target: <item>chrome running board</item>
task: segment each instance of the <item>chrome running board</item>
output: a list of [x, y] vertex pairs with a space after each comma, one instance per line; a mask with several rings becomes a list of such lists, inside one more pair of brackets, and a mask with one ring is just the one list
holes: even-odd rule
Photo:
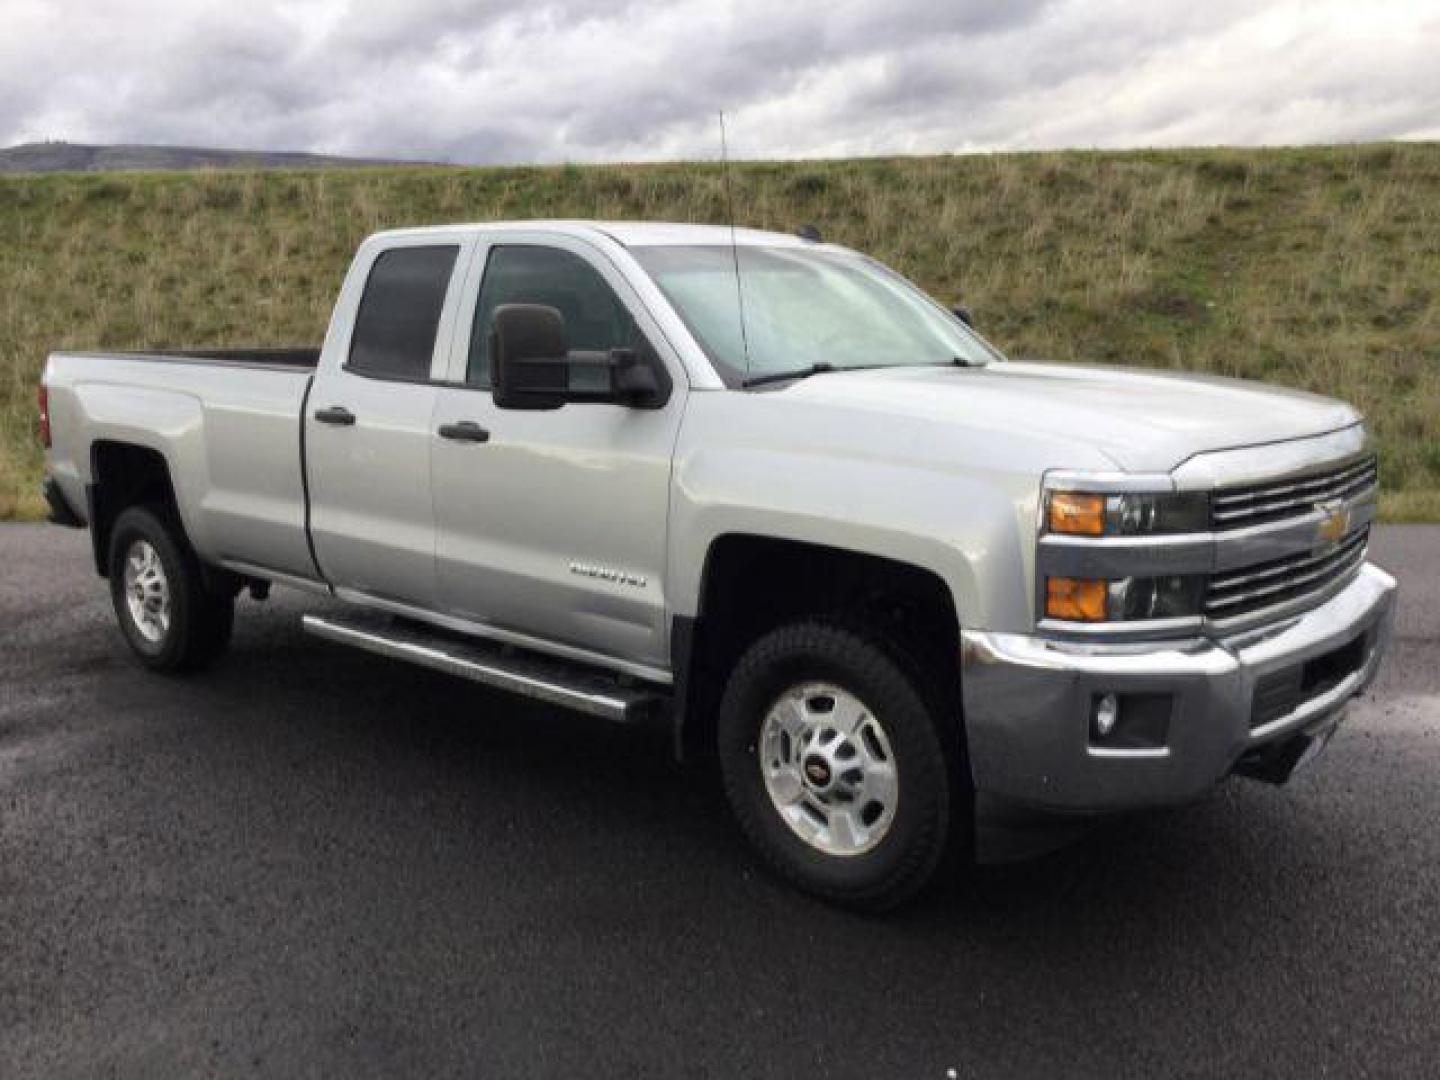
[[324, 615], [306, 614], [302, 619], [303, 628], [314, 636], [388, 657], [398, 659], [558, 706], [623, 723], [640, 721], [664, 706], [669, 697], [658, 688], [627, 684], [602, 671], [476, 639], [449, 634], [389, 617], [368, 614]]

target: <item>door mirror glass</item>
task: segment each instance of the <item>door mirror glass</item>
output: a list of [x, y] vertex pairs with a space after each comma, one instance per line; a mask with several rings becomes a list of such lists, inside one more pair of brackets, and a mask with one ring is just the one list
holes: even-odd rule
[[490, 352], [494, 363], [492, 394], [496, 407], [508, 409], [554, 409], [564, 404], [569, 386], [569, 360], [565, 322], [557, 308], [537, 304], [508, 304], [495, 308], [491, 331]]

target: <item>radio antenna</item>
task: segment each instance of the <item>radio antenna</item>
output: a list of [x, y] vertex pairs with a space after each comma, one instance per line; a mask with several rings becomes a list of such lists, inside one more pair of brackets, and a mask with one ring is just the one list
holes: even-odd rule
[[723, 110], [719, 110], [719, 123], [721, 146], [721, 157], [731, 243], [732, 259], [734, 269], [740, 332], [745, 365], [746, 378], [750, 376], [750, 358], [746, 328], [742, 280], [736, 235], [735, 217], [730, 168]]

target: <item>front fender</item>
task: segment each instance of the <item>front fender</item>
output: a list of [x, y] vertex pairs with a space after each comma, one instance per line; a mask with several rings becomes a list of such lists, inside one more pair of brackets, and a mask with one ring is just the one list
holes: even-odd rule
[[670, 593], [678, 615], [697, 615], [707, 552], [719, 537], [736, 533], [809, 543], [897, 560], [935, 574], [946, 584], [957, 612], [963, 612], [965, 625], [1029, 627], [1031, 618], [1031, 546], [1025, 530], [1035, 515], [1035, 484], [1008, 486], [988, 474], [962, 475], [898, 461], [799, 456], [779, 450], [733, 448], [698, 449], [677, 464], [670, 534]]

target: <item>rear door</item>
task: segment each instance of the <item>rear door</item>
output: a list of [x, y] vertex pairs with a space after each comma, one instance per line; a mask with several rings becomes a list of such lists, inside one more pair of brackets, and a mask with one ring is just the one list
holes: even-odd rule
[[[442, 610], [456, 617], [655, 669], [667, 667], [664, 578], [671, 458], [685, 399], [685, 372], [654, 320], [624, 278], [602, 252], [580, 239], [550, 234], [506, 232], [480, 238], [456, 325], [449, 385], [441, 391], [435, 419], [436, 432], [470, 423], [486, 432], [486, 442], [437, 438], [432, 455], [436, 512], [438, 593]], [[551, 411], [500, 410], [491, 397], [490, 323], [495, 308], [507, 302], [554, 305], [565, 316], [570, 349], [601, 351], [620, 346], [644, 351], [663, 366], [673, 387], [659, 409], [638, 409], [610, 403], [572, 403]]]
[[[318, 376], [309, 397], [304, 426], [313, 541], [321, 571], [338, 590], [419, 607], [432, 608], [435, 598], [435, 527], [431, 496], [430, 461], [438, 378], [443, 374], [458, 295], [472, 244], [466, 234], [425, 233], [414, 237], [384, 238], [371, 249], [362, 248], [337, 307]], [[349, 334], [334, 330], [349, 325]]]

